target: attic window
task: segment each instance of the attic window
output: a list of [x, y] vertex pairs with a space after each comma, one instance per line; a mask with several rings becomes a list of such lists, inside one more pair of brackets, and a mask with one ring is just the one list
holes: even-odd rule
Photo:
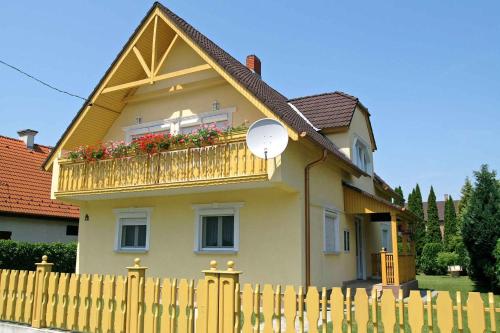
[[367, 144], [365, 144], [360, 138], [356, 138], [354, 142], [353, 153], [352, 159], [355, 164], [361, 169], [367, 173], [371, 174], [372, 170], [372, 166], [371, 155]]

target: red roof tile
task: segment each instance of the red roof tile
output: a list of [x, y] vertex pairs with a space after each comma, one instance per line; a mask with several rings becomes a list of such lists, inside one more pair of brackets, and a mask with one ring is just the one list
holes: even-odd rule
[[18, 214], [76, 219], [79, 218], [79, 208], [75, 206], [63, 203], [59, 201], [50, 199], [52, 174], [42, 170], [41, 165], [48, 155], [50, 151], [49, 147], [36, 144], [33, 149], [28, 149], [23, 141], [11, 138], [0, 136], [0, 213]]

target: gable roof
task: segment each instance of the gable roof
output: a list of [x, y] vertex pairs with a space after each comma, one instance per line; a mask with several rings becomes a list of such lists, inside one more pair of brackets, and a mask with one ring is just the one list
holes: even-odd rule
[[[343, 153], [341, 153], [337, 146], [326, 137], [319, 133], [290, 106], [286, 97], [271, 87], [262, 80], [260, 76], [252, 72], [248, 68], [225, 51], [181, 18], [160, 3], [155, 2], [153, 6], [141, 22], [141, 23], [117, 57], [89, 98], [90, 101], [97, 92], [99, 86], [103, 83], [104, 79], [123, 54], [138, 32], [140, 27], [153, 12], [157, 9], [194, 43], [200, 48], [227, 73], [233, 78], [252, 95], [269, 109], [280, 119], [286, 124], [292, 128], [299, 134], [304, 134], [313, 142], [329, 152], [346, 168], [357, 176], [368, 175], [349, 160]], [[72, 122], [56, 145], [55, 149], [51, 152], [44, 164], [46, 169], [54, 153], [60, 148], [63, 138], [68, 135], [71, 127], [76, 125], [77, 122], [89, 105], [86, 101]]]
[[319, 94], [295, 98], [289, 100], [314, 126], [320, 130], [325, 130], [349, 128], [357, 106], [365, 113], [368, 128], [374, 149], [377, 149], [370, 118], [370, 114], [357, 97], [338, 91]]
[[7, 137], [0, 136], [0, 213], [62, 218], [75, 219], [79, 219], [79, 209], [78, 207], [50, 199], [52, 174], [41, 169], [41, 164], [49, 154], [50, 148], [48, 147], [36, 144], [33, 149], [28, 149], [23, 141]]
[[345, 127], [350, 125], [355, 109], [359, 102], [358, 98], [344, 93], [336, 91], [331, 93], [326, 93], [308, 96], [290, 99], [289, 102], [296, 106], [309, 120], [316, 127], [320, 129], [324, 129], [341, 127]]

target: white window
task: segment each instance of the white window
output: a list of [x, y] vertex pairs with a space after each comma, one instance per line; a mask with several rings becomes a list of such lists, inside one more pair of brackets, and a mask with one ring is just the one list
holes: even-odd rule
[[381, 233], [381, 239], [382, 247], [389, 251], [389, 244], [390, 246], [389, 239], [389, 232], [388, 227], [384, 226], [382, 226]]
[[126, 134], [125, 139], [126, 143], [130, 143], [136, 138], [143, 136], [147, 134], [167, 134], [171, 132], [172, 128], [172, 124], [168, 122], [162, 121], [155, 121], [153, 122], [143, 123], [123, 128]]
[[339, 218], [337, 213], [329, 210], [325, 210], [324, 215], [324, 253], [338, 253], [340, 249], [339, 244]]
[[209, 204], [192, 205], [195, 210], [195, 252], [236, 252], [239, 248], [239, 210], [242, 206], [242, 203], [215, 203]]
[[368, 173], [371, 173], [372, 168], [371, 157], [368, 145], [358, 138], [356, 138], [354, 142], [353, 153], [353, 161], [359, 168]]
[[344, 229], [344, 252], [349, 252], [350, 250], [350, 232], [347, 228], [345, 231]]
[[115, 209], [114, 212], [117, 218], [115, 250], [124, 252], [145, 251], [149, 250], [150, 218], [151, 208], [131, 208], [129, 209]]
[[233, 109], [223, 109], [225, 110], [215, 111], [210, 113], [206, 113], [198, 115], [187, 117], [181, 119], [179, 125], [180, 129], [179, 132], [183, 134], [188, 134], [193, 132], [200, 128], [200, 126], [204, 125], [208, 125], [215, 124], [216, 128], [222, 129], [227, 128], [231, 123]]
[[235, 107], [214, 111], [199, 114], [160, 120], [128, 126], [123, 128], [125, 132], [125, 141], [129, 143], [135, 138], [148, 134], [166, 134], [170, 133], [175, 134], [179, 133], [188, 134], [200, 128], [200, 126], [205, 125], [215, 124], [217, 128], [223, 129], [232, 125], [232, 113], [236, 111]]

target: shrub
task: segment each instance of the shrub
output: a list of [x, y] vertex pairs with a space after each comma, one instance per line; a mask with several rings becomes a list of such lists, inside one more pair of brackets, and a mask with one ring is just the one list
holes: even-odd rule
[[35, 263], [41, 262], [42, 256], [47, 254], [49, 262], [54, 263], [52, 271], [59, 272], [71, 273], [75, 271], [76, 261], [77, 243], [34, 243], [20, 242], [9, 240], [0, 240], [0, 269], [29, 270], [35, 270]]
[[419, 260], [419, 264], [420, 268], [425, 274], [430, 275], [439, 275], [446, 274], [448, 267], [440, 266], [437, 261], [438, 255], [442, 250], [442, 243], [426, 243], [423, 248], [422, 254]]
[[448, 266], [452, 266], [459, 265], [459, 256], [457, 253], [453, 252], [441, 252], [437, 254], [436, 262], [438, 267], [443, 267], [447, 270]]

